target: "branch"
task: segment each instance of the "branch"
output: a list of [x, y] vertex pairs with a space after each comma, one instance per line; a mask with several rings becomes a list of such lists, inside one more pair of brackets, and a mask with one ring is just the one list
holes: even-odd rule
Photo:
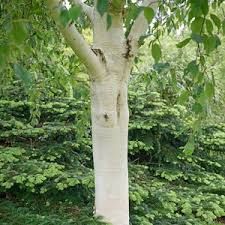
[[81, 0], [69, 0], [70, 3], [73, 4], [81, 6], [81, 7], [83, 11], [88, 17], [93, 24], [93, 11], [94, 11], [92, 7], [86, 4]]
[[[136, 19], [134, 23], [128, 36], [128, 39], [131, 40], [131, 44], [134, 49], [134, 51], [136, 51], [138, 44], [138, 42], [141, 36], [144, 35], [147, 30], [149, 26], [149, 25], [144, 15], [144, 11], [143, 13], [142, 11]], [[156, 5], [158, 2], [158, 0], [145, 0], [142, 5], [142, 6], [147, 7], [152, 5]], [[152, 8], [156, 11], [156, 7]]]
[[53, 18], [56, 22], [59, 27], [61, 32], [68, 43], [75, 53], [84, 64], [87, 67], [88, 71], [92, 76], [91, 78], [98, 78], [102, 77], [103, 67], [98, 58], [94, 53], [83, 37], [78, 31], [74, 25], [70, 24], [65, 27], [63, 27], [60, 23], [60, 14], [61, 0], [48, 0], [47, 3]]

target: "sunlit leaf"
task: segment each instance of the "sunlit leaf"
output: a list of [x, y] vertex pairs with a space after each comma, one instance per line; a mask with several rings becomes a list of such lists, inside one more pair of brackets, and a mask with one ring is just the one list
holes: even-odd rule
[[145, 7], [144, 10], [144, 15], [148, 22], [149, 23], [151, 23], [153, 19], [155, 14], [153, 9], [150, 7]]

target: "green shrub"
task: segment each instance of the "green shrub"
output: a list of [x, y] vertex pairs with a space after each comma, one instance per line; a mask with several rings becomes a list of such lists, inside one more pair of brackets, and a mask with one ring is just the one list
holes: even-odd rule
[[[17, 224], [13, 222], [18, 220], [20, 224], [82, 224], [100, 224], [92, 218], [94, 189], [90, 123], [89, 119], [89, 101], [85, 99], [58, 99], [53, 102], [43, 102], [37, 105], [38, 113], [32, 116], [32, 103], [24, 101], [12, 101], [1, 99], [0, 106], [0, 190], [5, 200], [0, 205], [1, 218], [0, 224]], [[179, 105], [169, 106], [166, 101], [161, 99], [158, 93], [149, 91], [141, 84], [130, 91], [129, 157], [131, 221], [131, 225], [158, 225], [163, 224], [192, 225], [216, 224], [216, 219], [225, 216], [225, 198], [224, 156], [225, 124], [206, 125], [200, 134], [195, 137], [197, 145], [194, 155], [186, 156], [183, 152], [183, 147], [188, 139], [188, 125], [191, 118], [186, 118], [186, 109]], [[75, 215], [67, 212], [68, 208], [77, 208], [79, 213]]]

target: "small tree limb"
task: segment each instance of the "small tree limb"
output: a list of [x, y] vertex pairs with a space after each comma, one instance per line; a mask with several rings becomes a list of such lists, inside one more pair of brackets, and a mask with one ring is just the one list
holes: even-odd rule
[[91, 79], [97, 79], [102, 77], [102, 74], [104, 70], [104, 68], [99, 59], [94, 53], [91, 48], [73, 24], [70, 24], [65, 27], [61, 25], [60, 20], [60, 9], [62, 2], [61, 0], [48, 0], [47, 3], [53, 17], [60, 29], [60, 30], [67, 42], [86, 67], [91, 77]]
[[73, 4], [81, 6], [81, 7], [83, 11], [88, 17], [93, 24], [93, 15], [94, 11], [93, 7], [90, 6], [86, 4], [81, 0], [69, 0], [70, 3]]
[[[134, 53], [136, 53], [138, 46], [138, 42], [141, 36], [145, 34], [149, 26], [149, 25], [144, 15], [144, 12], [141, 12], [134, 22], [134, 23], [128, 36], [128, 38], [131, 42], [131, 46], [132, 46]], [[158, 1], [159, 0], [144, 0], [142, 6], [146, 7], [148, 6], [157, 5]], [[153, 8], [156, 12], [156, 6], [155, 9]]]

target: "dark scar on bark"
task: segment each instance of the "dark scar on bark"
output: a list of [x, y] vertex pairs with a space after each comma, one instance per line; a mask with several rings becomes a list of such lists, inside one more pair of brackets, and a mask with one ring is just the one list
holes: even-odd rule
[[132, 49], [131, 43], [131, 39], [127, 39], [126, 42], [126, 53], [123, 54], [123, 57], [127, 59], [131, 58], [132, 56], [133, 58], [133, 54], [131, 53]]
[[101, 58], [102, 62], [106, 63], [106, 59], [104, 55], [104, 54], [101, 49], [96, 49], [92, 48], [92, 50], [96, 56], [99, 56]]
[[109, 117], [106, 112], [104, 115], [105, 120], [107, 121], [109, 118]]

